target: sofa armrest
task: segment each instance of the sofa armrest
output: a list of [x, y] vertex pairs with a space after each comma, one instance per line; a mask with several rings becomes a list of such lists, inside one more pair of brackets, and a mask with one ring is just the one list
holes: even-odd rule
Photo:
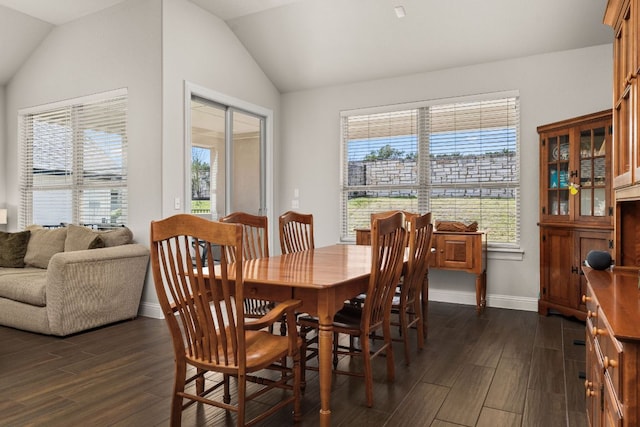
[[62, 336], [136, 316], [146, 275], [149, 259], [149, 250], [141, 244], [130, 244], [114, 247], [57, 253], [50, 260], [47, 271], [46, 298], [47, 312], [52, 334]]

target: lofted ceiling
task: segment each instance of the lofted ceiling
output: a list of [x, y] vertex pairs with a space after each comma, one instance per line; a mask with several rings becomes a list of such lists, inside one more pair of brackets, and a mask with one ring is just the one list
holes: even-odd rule
[[[223, 19], [280, 91], [285, 92], [440, 70], [533, 55], [611, 43], [614, 34], [602, 21], [607, 0], [257, 0], [189, 0]], [[53, 27], [111, 6], [125, 0], [0, 0], [0, 38], [3, 42], [3, 59], [0, 63], [0, 85], [4, 85]], [[396, 16], [394, 7], [402, 5], [407, 15], [401, 19]]]

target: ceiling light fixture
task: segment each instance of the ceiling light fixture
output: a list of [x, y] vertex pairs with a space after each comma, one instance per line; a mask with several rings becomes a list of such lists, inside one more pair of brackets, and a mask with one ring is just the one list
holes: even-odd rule
[[394, 9], [397, 18], [404, 18], [406, 14], [405, 10], [403, 6], [395, 6]]

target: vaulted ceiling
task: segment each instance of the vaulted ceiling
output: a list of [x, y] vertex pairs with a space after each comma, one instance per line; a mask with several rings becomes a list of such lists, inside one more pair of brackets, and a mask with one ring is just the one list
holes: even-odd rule
[[[280, 91], [285, 92], [431, 71], [610, 43], [613, 37], [612, 29], [601, 23], [607, 0], [305, 0], [189, 0], [223, 19]], [[0, 39], [2, 43], [2, 60], [0, 64], [0, 85], [5, 85], [52, 28], [114, 5], [125, 0], [0, 0]], [[406, 15], [400, 19], [395, 12], [395, 6], [403, 6]]]

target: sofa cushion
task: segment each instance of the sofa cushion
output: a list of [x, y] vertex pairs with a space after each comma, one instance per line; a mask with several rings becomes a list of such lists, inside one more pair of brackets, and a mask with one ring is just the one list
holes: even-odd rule
[[30, 231], [23, 231], [14, 233], [0, 232], [0, 267], [16, 268], [20, 268], [24, 267], [24, 259], [30, 237]]
[[54, 254], [64, 251], [65, 240], [67, 232], [67, 228], [45, 229], [38, 226], [30, 226], [26, 228], [32, 232], [24, 259], [25, 264], [35, 267], [47, 269], [49, 261]]
[[110, 247], [123, 245], [132, 243], [133, 239], [133, 235], [130, 229], [126, 227], [121, 227], [116, 229], [105, 231], [99, 231], [95, 232], [98, 233], [104, 242], [105, 247]]
[[22, 269], [4, 268], [0, 268], [0, 297], [7, 298], [16, 301], [28, 304], [42, 307], [46, 305], [46, 279], [47, 271], [40, 268], [28, 267]]
[[64, 252], [101, 248], [105, 247], [105, 242], [101, 235], [86, 227], [70, 224], [68, 227], [64, 247]]

